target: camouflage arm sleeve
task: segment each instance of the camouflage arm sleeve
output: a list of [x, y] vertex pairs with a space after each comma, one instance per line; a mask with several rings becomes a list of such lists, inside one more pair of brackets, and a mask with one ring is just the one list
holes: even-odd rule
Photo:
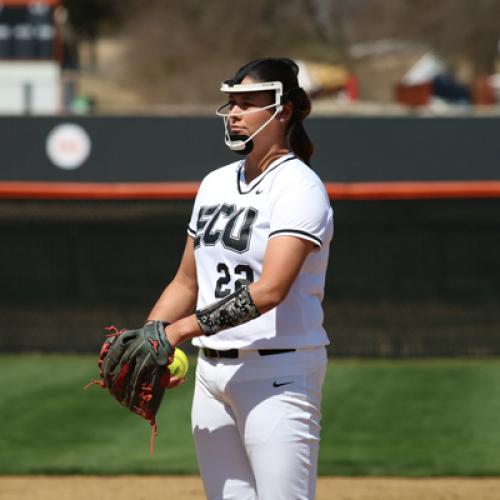
[[242, 324], [261, 316], [251, 297], [248, 288], [244, 285], [233, 293], [229, 295], [221, 300], [201, 309], [196, 311], [196, 317], [198, 324], [205, 335], [209, 336], [217, 333], [220, 331]]

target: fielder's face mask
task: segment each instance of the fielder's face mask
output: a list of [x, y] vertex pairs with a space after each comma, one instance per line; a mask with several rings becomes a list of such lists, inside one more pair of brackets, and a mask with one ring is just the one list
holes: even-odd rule
[[[261, 131], [282, 111], [284, 100], [282, 82], [278, 81], [249, 83], [250, 84], [237, 84], [229, 80], [221, 84], [220, 91], [227, 93], [246, 93], [251, 92], [274, 91], [275, 95], [274, 102], [269, 105], [247, 111], [242, 111], [238, 113], [231, 112], [231, 103], [226, 103], [215, 111], [217, 115], [223, 117], [225, 131], [224, 136], [225, 143], [231, 150], [243, 155], [249, 154], [253, 148], [253, 143], [252, 139]], [[229, 121], [229, 116], [241, 116], [276, 107], [275, 111], [269, 119], [253, 133], [250, 136], [231, 134], [230, 130]]]

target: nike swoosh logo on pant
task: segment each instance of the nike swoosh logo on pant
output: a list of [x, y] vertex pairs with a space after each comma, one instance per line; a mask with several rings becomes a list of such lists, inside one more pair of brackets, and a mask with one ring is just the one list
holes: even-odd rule
[[291, 384], [294, 382], [292, 381], [280, 383], [277, 383], [275, 380], [273, 383], [273, 387], [278, 387], [286, 385]]

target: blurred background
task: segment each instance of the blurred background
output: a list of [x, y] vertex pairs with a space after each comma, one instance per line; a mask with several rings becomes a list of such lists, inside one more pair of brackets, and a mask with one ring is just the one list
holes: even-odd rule
[[167, 2], [156, 0], [118, 0], [59, 1], [5, 0], [0, 3], [0, 213], [1, 241], [0, 309], [3, 322], [0, 348], [5, 351], [96, 351], [103, 325], [140, 325], [178, 265], [197, 182], [213, 168], [236, 159], [222, 144], [222, 125], [214, 115], [214, 108], [223, 101], [217, 86], [251, 57], [288, 55], [298, 61], [300, 82], [313, 98], [313, 112], [308, 127], [317, 149], [312, 165], [326, 183], [336, 212], [336, 235], [327, 282], [325, 321], [337, 356], [383, 356], [487, 355], [500, 353], [500, 139], [500, 2], [493, 0], [466, 1], [316, 0], [283, 2], [256, 0], [245, 5], [245, 16], [235, 14], [235, 3], [228, 0]]
[[[332, 361], [325, 384], [323, 441], [320, 458], [320, 474], [370, 475], [499, 475], [500, 335], [500, 4], [498, 0], [257, 0], [251, 2], [186, 0], [0, 0], [0, 375], [3, 391], [0, 403], [0, 474], [39, 473], [193, 473], [197, 471], [188, 423], [192, 380], [169, 396], [168, 416], [179, 425], [179, 432], [161, 433], [155, 461], [147, 456], [147, 430], [135, 416], [128, 418], [99, 391], [78, 392], [96, 373], [95, 359], [107, 324], [130, 328], [140, 325], [178, 267], [197, 184], [211, 169], [238, 159], [224, 146], [222, 121], [213, 112], [224, 100], [218, 85], [252, 57], [287, 56], [298, 61], [300, 82], [314, 101], [306, 126], [317, 148], [311, 164], [325, 182], [335, 213], [336, 231], [327, 278], [324, 308]], [[129, 438], [118, 443], [120, 426]], [[112, 435], [117, 441], [102, 449]]]
[[[496, 113], [500, 95], [498, 19], [500, 15], [500, 4], [495, 0], [479, 0], [472, 5], [468, 0], [412, 1], [374, 0], [290, 0], [285, 4], [271, 0], [255, 0], [246, 4], [243, 16], [231, 0], [217, 0], [208, 7], [200, 0], [164, 2], [160, 0], [50, 0], [39, 1], [7, 0], [0, 3], [0, 56], [2, 60], [2, 113], [15, 112], [98, 113], [159, 113], [172, 112], [212, 114], [213, 104], [221, 102], [216, 82], [229, 75], [245, 61], [262, 55], [277, 56], [285, 54], [297, 60], [301, 67], [301, 83], [315, 99], [316, 113], [397, 113]], [[5, 102], [14, 92], [16, 78], [24, 83], [23, 105]], [[55, 86], [53, 102], [37, 103], [38, 86], [42, 85], [48, 94], [49, 80]]]

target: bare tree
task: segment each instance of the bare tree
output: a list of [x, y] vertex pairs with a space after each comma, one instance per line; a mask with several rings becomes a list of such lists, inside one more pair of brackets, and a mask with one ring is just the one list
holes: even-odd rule
[[419, 35], [445, 56], [451, 60], [462, 57], [469, 59], [477, 74], [492, 73], [497, 51], [497, 44], [500, 37], [500, 2], [496, 0], [477, 0], [473, 2], [466, 0], [442, 0], [438, 2], [433, 2], [429, 0], [415, 0], [408, 12], [409, 16], [419, 19], [413, 36]]
[[219, 100], [217, 81], [230, 76], [237, 68], [251, 58], [270, 56], [306, 57], [319, 53], [321, 59], [335, 60], [337, 55], [332, 44], [318, 33], [307, 7], [302, 0], [289, 0], [285, 3], [278, 0], [255, 0], [245, 3], [244, 7], [231, 0], [215, 0], [211, 2], [200, 0], [188, 0], [167, 2], [160, 0], [130, 0], [131, 10], [126, 28], [128, 43], [128, 78], [145, 84], [145, 91], [153, 102], [160, 100], [172, 102]]
[[267, 56], [286, 56], [328, 62], [340, 62], [356, 70], [350, 59], [350, 47], [357, 42], [368, 42], [384, 38], [394, 38], [423, 43], [451, 62], [464, 58], [471, 61], [476, 73], [491, 72], [497, 49], [497, 41], [500, 35], [500, 0], [286, 0], [255, 0], [243, 3], [232, 0], [123, 0], [121, 17], [125, 19], [124, 31], [128, 46], [126, 81], [143, 90], [143, 95], [151, 102], [213, 102], [219, 99], [217, 81], [228, 77], [242, 64], [252, 58]]
[[349, 12], [349, 25], [352, 41], [366, 41], [381, 38], [397, 38], [424, 43], [452, 63], [461, 58], [467, 58], [478, 74], [492, 72], [497, 51], [497, 44], [500, 37], [500, 1], [492, 0], [358, 0], [356, 8], [351, 8]]

